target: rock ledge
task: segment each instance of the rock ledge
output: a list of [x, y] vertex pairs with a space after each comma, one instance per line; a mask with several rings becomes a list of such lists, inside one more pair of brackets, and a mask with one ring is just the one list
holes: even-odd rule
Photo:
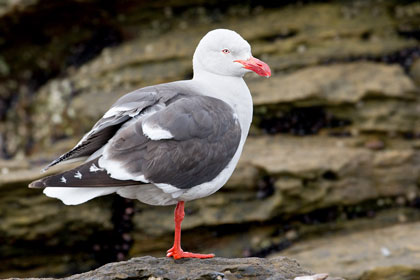
[[224, 258], [216, 258], [203, 260], [195, 259], [187, 259], [175, 260], [167, 258], [156, 258], [148, 256], [131, 259], [126, 261], [107, 264], [95, 270], [88, 272], [71, 276], [63, 279], [66, 280], [74, 280], [78, 279], [89, 280], [99, 280], [128, 279], [133, 280], [137, 279], [162, 280], [187, 280], [218, 280], [227, 279], [232, 280], [239, 279], [243, 280], [250, 279], [264, 279], [289, 280], [299, 276], [311, 274], [310, 272], [304, 269], [294, 260], [283, 257], [278, 257], [270, 259], [256, 258], [238, 258], [234, 259]]

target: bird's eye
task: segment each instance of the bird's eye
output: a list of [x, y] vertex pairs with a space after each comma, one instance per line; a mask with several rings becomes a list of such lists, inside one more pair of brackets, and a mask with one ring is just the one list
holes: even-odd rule
[[224, 49], [221, 51], [225, 54], [229, 54], [230, 52], [230, 50], [228, 49]]

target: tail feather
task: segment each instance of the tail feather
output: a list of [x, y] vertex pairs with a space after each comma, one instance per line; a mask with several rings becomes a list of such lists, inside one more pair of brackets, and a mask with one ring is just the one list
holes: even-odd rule
[[31, 188], [44, 188], [46, 187], [43, 181], [44, 177], [43, 179], [41, 179], [31, 182], [28, 187]]
[[106, 195], [111, 194], [116, 192], [121, 189], [126, 187], [106, 187], [102, 188], [98, 187], [93, 188], [87, 187], [80, 188], [52, 187], [46, 187], [43, 192], [43, 193], [49, 197], [60, 199], [64, 204], [69, 205], [76, 205], [81, 204], [90, 200], [97, 197]]
[[128, 186], [133, 186], [140, 187], [143, 183], [131, 180], [118, 180], [110, 177], [106, 170], [99, 167], [98, 158], [87, 162], [71, 170], [54, 175], [42, 178], [29, 184], [29, 188], [42, 188], [45, 195], [59, 199], [66, 205], [75, 205], [80, 204], [97, 197], [114, 193]]

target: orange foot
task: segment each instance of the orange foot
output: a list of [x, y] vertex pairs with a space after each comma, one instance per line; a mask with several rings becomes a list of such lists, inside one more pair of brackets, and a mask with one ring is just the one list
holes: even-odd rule
[[216, 255], [212, 254], [199, 254], [187, 252], [184, 252], [181, 248], [177, 248], [173, 247], [167, 251], [167, 257], [173, 257], [174, 259], [189, 258], [199, 258], [201, 259], [212, 258]]

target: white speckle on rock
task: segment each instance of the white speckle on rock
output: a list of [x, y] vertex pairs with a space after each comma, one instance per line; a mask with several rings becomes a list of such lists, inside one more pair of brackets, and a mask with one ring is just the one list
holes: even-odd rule
[[299, 45], [297, 49], [297, 52], [300, 53], [304, 53], [307, 49], [308, 48], [304, 45]]
[[147, 44], [145, 48], [145, 52], [148, 53], [152, 53], [154, 49], [154, 48], [153, 44]]
[[381, 249], [380, 249], [383, 256], [387, 257], [391, 255], [391, 253], [389, 249], [385, 247], [381, 247]]

